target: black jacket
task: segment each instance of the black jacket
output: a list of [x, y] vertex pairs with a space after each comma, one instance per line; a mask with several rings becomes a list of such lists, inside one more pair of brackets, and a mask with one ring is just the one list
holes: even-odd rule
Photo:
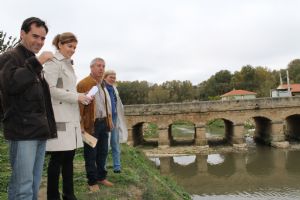
[[42, 66], [36, 58], [34, 54], [21, 45], [18, 45], [17, 47], [0, 55], [0, 88], [2, 95], [2, 102], [4, 115], [3, 119], [4, 135], [7, 140], [42, 140], [57, 137], [57, 132], [48, 84], [42, 75]]

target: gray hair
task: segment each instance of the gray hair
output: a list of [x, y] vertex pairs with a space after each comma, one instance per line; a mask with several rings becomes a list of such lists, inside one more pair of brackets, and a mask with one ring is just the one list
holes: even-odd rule
[[116, 72], [114, 70], [108, 69], [110, 70], [106, 70], [104, 73], [104, 78], [105, 78], [110, 75], [116, 75]]
[[100, 58], [101, 57], [97, 57], [95, 58], [91, 61], [90, 66], [91, 68], [97, 61], [101, 61], [104, 62], [105, 65], [105, 63], [104, 59]]

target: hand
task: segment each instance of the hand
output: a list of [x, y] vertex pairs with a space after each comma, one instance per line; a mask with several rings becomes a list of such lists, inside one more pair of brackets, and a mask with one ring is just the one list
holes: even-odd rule
[[79, 94], [78, 99], [78, 101], [84, 105], [86, 105], [90, 104], [93, 99], [89, 97], [87, 97], [87, 96], [83, 94]]
[[42, 65], [46, 62], [54, 57], [53, 53], [49, 51], [45, 51], [43, 52], [42, 52], [38, 58], [38, 60]]

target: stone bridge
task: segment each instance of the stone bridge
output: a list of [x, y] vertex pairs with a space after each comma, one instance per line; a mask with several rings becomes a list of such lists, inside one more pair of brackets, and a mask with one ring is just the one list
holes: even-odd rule
[[195, 131], [193, 141], [194, 145], [206, 146], [208, 142], [206, 136], [206, 127], [209, 122], [216, 119], [223, 119], [225, 126], [225, 139], [230, 143], [237, 146], [245, 144], [245, 136], [244, 125], [247, 120], [253, 119], [255, 123], [255, 129], [254, 138], [259, 141], [275, 146], [282, 144], [288, 144], [288, 140], [292, 138], [300, 138], [300, 97], [284, 97], [280, 98], [260, 98], [248, 100], [211, 101], [180, 103], [158, 104], [152, 104], [130, 105], [125, 106], [125, 113], [128, 129], [128, 142], [133, 145], [137, 145], [143, 143], [143, 123], [155, 123], [158, 127], [158, 146], [171, 146], [173, 139], [171, 131], [171, 126], [177, 121], [187, 121], [194, 124]]

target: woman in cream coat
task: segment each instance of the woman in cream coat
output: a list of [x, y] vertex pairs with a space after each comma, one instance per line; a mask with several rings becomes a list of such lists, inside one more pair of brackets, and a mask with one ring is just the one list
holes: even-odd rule
[[44, 68], [46, 80], [49, 84], [52, 101], [58, 134], [58, 138], [49, 140], [47, 141], [46, 150], [50, 155], [50, 159], [48, 167], [47, 200], [56, 200], [60, 199], [59, 188], [59, 179], [60, 171], [62, 172], [63, 184], [63, 200], [75, 200], [76, 198], [74, 194], [73, 183], [73, 160], [75, 153], [75, 149], [83, 146], [82, 142], [80, 124], [80, 118], [78, 102], [85, 104], [89, 103], [92, 100], [83, 94], [77, 93], [76, 86], [76, 76], [73, 67], [73, 63], [71, 58], [75, 51], [77, 44], [77, 39], [74, 34], [67, 32], [66, 33], [58, 34], [52, 42], [58, 51], [54, 54], [54, 58], [45, 64]]

